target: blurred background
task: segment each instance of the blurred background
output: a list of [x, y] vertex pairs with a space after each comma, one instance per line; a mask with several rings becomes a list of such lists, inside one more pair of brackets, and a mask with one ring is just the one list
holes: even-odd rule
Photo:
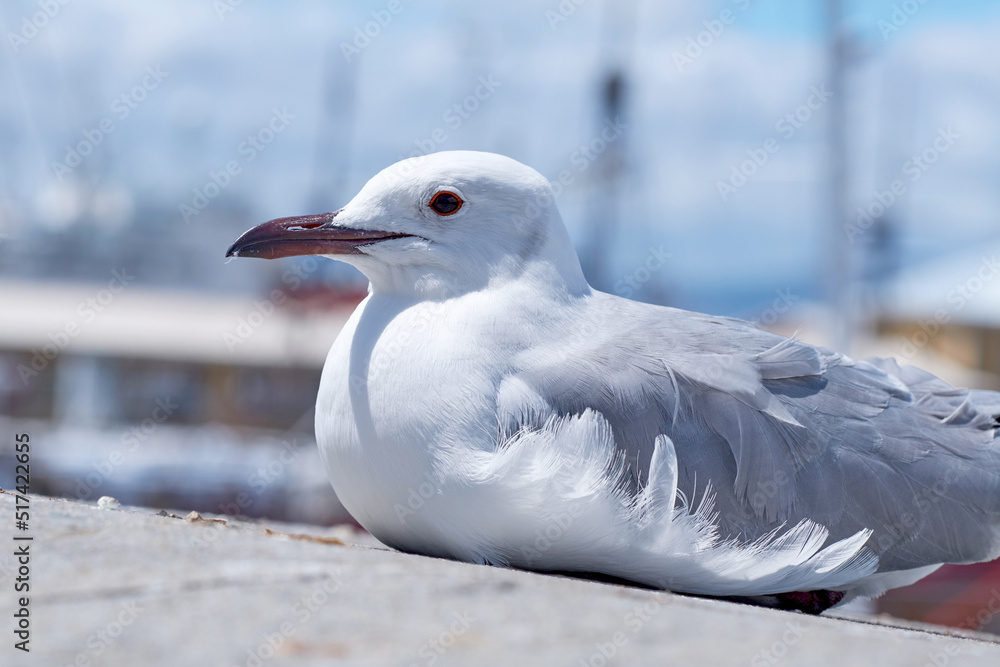
[[[404, 157], [440, 150], [475, 149], [506, 153], [559, 183], [558, 202], [593, 285], [630, 298], [740, 317], [860, 356], [880, 354], [923, 366], [956, 385], [1000, 389], [1000, 8], [991, 1], [714, 0], [700, 3], [593, 0], [416, 3], [409, 1], [263, 3], [225, 0], [130, 3], [119, 0], [3, 0], [0, 7], [0, 417], [3, 433], [30, 432], [33, 448], [32, 491], [90, 501], [109, 494], [128, 504], [326, 524], [350, 521], [328, 485], [312, 437], [313, 402], [325, 353], [367, 285], [351, 267], [315, 258], [226, 262], [224, 250], [244, 229], [269, 218], [339, 209], [375, 172]], [[882, 598], [876, 609], [911, 618], [1000, 633], [1000, 567], [944, 568], [928, 580]], [[0, 487], [12, 487], [12, 447], [3, 447]]]

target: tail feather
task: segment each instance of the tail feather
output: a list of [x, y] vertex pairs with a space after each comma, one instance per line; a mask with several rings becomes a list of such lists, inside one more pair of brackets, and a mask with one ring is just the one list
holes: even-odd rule
[[[535, 570], [598, 573], [677, 592], [717, 596], [760, 595], [841, 588], [878, 570], [878, 557], [866, 546], [872, 531], [864, 530], [828, 545], [829, 530], [813, 521], [803, 520], [788, 528], [780, 527], [753, 541], [721, 537], [710, 497], [705, 497], [695, 506], [677, 492], [678, 464], [673, 442], [664, 434], [656, 438], [648, 481], [637, 495], [629, 493], [621, 482], [627, 473], [608, 422], [598, 413], [587, 409], [582, 414], [550, 419], [542, 428], [518, 432], [491, 456], [466, 463], [471, 468], [481, 468], [470, 477], [477, 481], [472, 493], [490, 495], [488, 505], [480, 498], [458, 506], [500, 506], [517, 511], [519, 520], [504, 527], [504, 540], [492, 529], [490, 542], [466, 545], [459, 557]], [[558, 531], [546, 524], [545, 515], [574, 517], [558, 524]], [[538, 535], [547, 535], [545, 549], [537, 548]]]

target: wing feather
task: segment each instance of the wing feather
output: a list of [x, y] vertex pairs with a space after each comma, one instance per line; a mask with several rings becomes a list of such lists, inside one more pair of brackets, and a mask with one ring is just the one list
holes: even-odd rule
[[695, 477], [714, 485], [720, 528], [727, 536], [757, 540], [782, 525], [808, 520], [827, 527], [833, 542], [871, 529], [883, 569], [905, 569], [943, 562], [966, 562], [1000, 556], [1000, 446], [997, 435], [1000, 393], [957, 389], [924, 371], [882, 359], [858, 361], [730, 319], [710, 317], [598, 295], [588, 312], [592, 336], [555, 340], [549, 357], [537, 355], [512, 374], [547, 408], [547, 415], [569, 416], [591, 409], [603, 415], [612, 427], [616, 447], [624, 451], [635, 494], [649, 475], [656, 437], [669, 436], [677, 451], [679, 492], [693, 498]]

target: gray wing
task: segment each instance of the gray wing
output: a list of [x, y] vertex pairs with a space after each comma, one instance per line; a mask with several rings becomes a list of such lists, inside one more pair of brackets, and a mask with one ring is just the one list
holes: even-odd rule
[[680, 468], [679, 488], [692, 500], [711, 483], [723, 533], [754, 540], [778, 526], [808, 518], [829, 528], [831, 542], [870, 527], [874, 533], [869, 545], [880, 557], [880, 570], [908, 569], [937, 563], [982, 561], [1000, 556], [1000, 441], [997, 436], [1000, 393], [960, 390], [923, 371], [884, 359], [862, 362], [757, 329], [748, 323], [642, 304], [597, 293], [593, 301], [545, 349], [524, 356], [501, 385], [499, 396], [500, 428], [507, 432], [540, 423], [550, 415], [578, 414], [588, 407], [601, 412], [613, 427], [617, 447], [624, 452], [635, 490], [644, 483], [656, 436], [663, 433], [673, 439]]

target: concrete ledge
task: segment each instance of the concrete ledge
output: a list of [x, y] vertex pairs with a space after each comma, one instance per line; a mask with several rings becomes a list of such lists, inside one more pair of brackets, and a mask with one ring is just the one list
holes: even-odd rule
[[13, 555], [14, 496], [0, 493], [0, 513], [7, 525], [0, 569], [1, 664], [8, 665], [489, 665], [874, 665], [999, 665], [1000, 647], [988, 637], [929, 627], [900, 627], [828, 617], [814, 617], [605, 584], [412, 556], [361, 544], [366, 539], [348, 530], [161, 516], [144, 509], [100, 509], [94, 505], [31, 496], [31, 531], [30, 562], [31, 653], [13, 649], [15, 565]]

